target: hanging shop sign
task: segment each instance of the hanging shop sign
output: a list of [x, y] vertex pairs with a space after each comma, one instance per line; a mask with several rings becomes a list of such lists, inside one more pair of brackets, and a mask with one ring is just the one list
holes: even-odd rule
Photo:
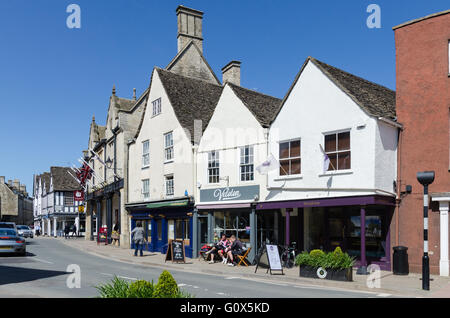
[[84, 201], [84, 192], [80, 190], [76, 190], [75, 192], [74, 190], [74, 201], [82, 201], [80, 202]]
[[225, 202], [230, 201], [253, 200], [259, 198], [259, 185], [253, 185], [251, 186], [244, 186], [230, 187], [200, 190], [200, 202]]

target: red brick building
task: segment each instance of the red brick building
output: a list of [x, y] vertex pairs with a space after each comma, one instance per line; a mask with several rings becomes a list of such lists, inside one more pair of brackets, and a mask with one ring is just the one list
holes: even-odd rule
[[[394, 27], [396, 50], [396, 109], [398, 122], [404, 126], [400, 135], [398, 156], [397, 205], [391, 228], [391, 239], [393, 246], [399, 245], [408, 246], [410, 272], [421, 272], [422, 268], [423, 244], [423, 188], [416, 178], [417, 171], [435, 170], [435, 182], [429, 186], [430, 198], [429, 225], [429, 246], [430, 270], [432, 274], [449, 275], [448, 252], [449, 247], [448, 228], [448, 211], [450, 196], [450, 54], [450, 10], [447, 10]], [[412, 192], [408, 194], [407, 185], [412, 185]]]

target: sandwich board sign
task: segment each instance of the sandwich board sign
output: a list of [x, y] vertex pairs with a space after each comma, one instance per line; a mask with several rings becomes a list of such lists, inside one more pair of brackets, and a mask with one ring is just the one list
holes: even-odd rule
[[185, 250], [184, 241], [182, 240], [170, 240], [168, 245], [168, 249], [166, 255], [165, 262], [169, 260], [173, 262], [181, 262], [185, 263], [185, 257], [184, 248]]
[[268, 268], [266, 273], [270, 271], [271, 276], [272, 275], [272, 271], [281, 271], [281, 274], [284, 275], [283, 270], [281, 263], [280, 256], [277, 245], [272, 245], [266, 244], [262, 254], [259, 258], [255, 271], [255, 274], [260, 264], [264, 264], [267, 260], [268, 266]]

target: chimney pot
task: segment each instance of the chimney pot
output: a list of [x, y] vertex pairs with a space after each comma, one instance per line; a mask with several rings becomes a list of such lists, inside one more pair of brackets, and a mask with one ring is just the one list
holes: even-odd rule
[[5, 184], [5, 176], [0, 176], [0, 184]]
[[227, 82], [240, 86], [240, 68], [241, 62], [239, 61], [232, 61], [222, 68], [222, 80], [224, 85]]

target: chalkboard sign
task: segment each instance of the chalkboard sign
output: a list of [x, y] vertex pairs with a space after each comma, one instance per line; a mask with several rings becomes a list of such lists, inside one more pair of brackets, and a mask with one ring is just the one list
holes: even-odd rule
[[[277, 245], [272, 245], [266, 244], [262, 253], [258, 260], [258, 262], [255, 270], [255, 274], [259, 266], [266, 267], [268, 267], [266, 274], [270, 269], [270, 273], [272, 276], [272, 271], [281, 271], [281, 274], [284, 275], [283, 270], [281, 263], [279, 251]], [[267, 266], [263, 266], [267, 264], [269, 265]]]
[[170, 240], [169, 242], [165, 261], [171, 260], [173, 262], [181, 262], [185, 263], [185, 256], [184, 249], [185, 251], [184, 241], [182, 240]]

